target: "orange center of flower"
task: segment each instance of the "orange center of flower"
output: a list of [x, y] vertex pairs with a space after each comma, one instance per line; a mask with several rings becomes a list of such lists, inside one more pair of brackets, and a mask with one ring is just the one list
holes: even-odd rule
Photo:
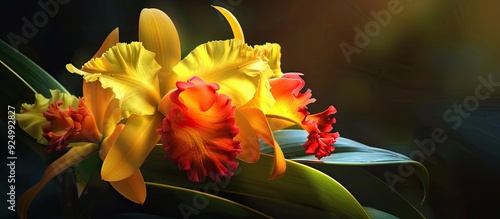
[[45, 150], [46, 154], [55, 150], [60, 151], [65, 149], [69, 142], [85, 141], [88, 142], [100, 142], [101, 138], [101, 134], [97, 128], [96, 123], [92, 114], [89, 110], [83, 98], [80, 98], [77, 110], [70, 106], [66, 111], [58, 108], [64, 103], [60, 100], [50, 105], [48, 110], [42, 113], [44, 116], [50, 123], [42, 127], [43, 131], [43, 136], [47, 139], [49, 143]]
[[239, 128], [235, 125], [234, 113], [235, 107], [231, 105], [231, 99], [225, 95], [216, 93], [219, 87], [216, 83], [206, 83], [197, 77], [193, 77], [187, 82], [177, 82], [177, 89], [167, 95], [162, 99], [159, 109], [166, 117], [162, 123], [162, 127], [157, 130], [161, 137], [163, 146], [167, 153], [166, 156], [175, 161], [180, 169], [187, 171], [189, 180], [196, 182], [203, 182], [207, 176], [217, 183], [221, 177], [230, 178], [239, 164], [234, 160], [237, 154], [241, 152], [240, 142], [232, 139], [238, 134]]

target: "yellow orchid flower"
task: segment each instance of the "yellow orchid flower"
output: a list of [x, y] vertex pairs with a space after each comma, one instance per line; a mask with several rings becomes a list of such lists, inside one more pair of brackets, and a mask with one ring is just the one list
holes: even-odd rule
[[[260, 155], [260, 149], [259, 138], [274, 147], [274, 165], [270, 179], [274, 179], [284, 174], [286, 167], [284, 156], [278, 144], [274, 139], [272, 130], [267, 121], [264, 112], [272, 108], [275, 102], [274, 98], [270, 90], [270, 78], [281, 76], [279, 44], [268, 44], [251, 47], [245, 44], [242, 28], [234, 16], [226, 9], [216, 6], [212, 6], [224, 15], [232, 28], [235, 39], [222, 41], [215, 41], [200, 45], [173, 68], [169, 82], [183, 81], [194, 76], [198, 77], [205, 81], [214, 82], [220, 86], [220, 93], [229, 96], [235, 106], [235, 124], [241, 129], [235, 139], [240, 141], [242, 152], [238, 154], [237, 158], [246, 162], [254, 162], [258, 160]], [[167, 111], [160, 104], [163, 114]], [[162, 141], [165, 147], [169, 144]]]
[[[310, 132], [309, 138], [305, 145], [307, 153], [321, 154], [318, 158], [329, 154], [333, 149], [332, 145], [338, 133], [330, 133], [334, 120], [329, 117], [335, 110], [328, 110], [323, 113], [309, 116], [305, 106], [313, 101], [307, 91], [304, 95], [299, 93], [303, 80], [293, 74], [282, 74], [280, 66], [280, 45], [270, 43], [253, 47], [246, 45], [240, 25], [230, 12], [222, 8], [213, 6], [225, 16], [232, 28], [235, 38], [230, 40], [208, 42], [197, 47], [181, 61], [180, 58], [180, 45], [176, 29], [169, 17], [158, 9], [144, 9], [140, 14], [139, 41], [128, 44], [120, 43], [110, 48], [100, 57], [91, 60], [78, 69], [69, 63], [67, 66], [68, 71], [82, 75], [87, 82], [100, 81], [103, 87], [112, 89], [120, 103], [122, 108], [132, 114], [104, 160], [101, 175], [103, 179], [112, 182], [125, 179], [137, 171], [154, 146], [161, 138], [168, 157], [175, 161], [179, 168], [186, 171], [190, 180], [201, 183], [207, 176], [216, 182], [222, 177], [230, 177], [236, 168], [235, 157], [247, 162], [254, 162], [259, 159], [260, 151], [258, 137], [275, 148], [275, 158], [271, 179], [281, 176], [286, 170], [284, 155], [271, 132], [297, 123]], [[308, 97], [304, 101], [300, 96]], [[287, 108], [288, 103], [293, 104]]]
[[[217, 182], [222, 177], [230, 178], [238, 166], [237, 158], [246, 162], [256, 162], [260, 156], [259, 138], [273, 147], [275, 157], [271, 180], [281, 176], [286, 169], [284, 156], [272, 132], [296, 124], [309, 131], [309, 137], [304, 145], [307, 154], [314, 154], [319, 158], [330, 155], [338, 133], [330, 133], [335, 120], [329, 117], [337, 111], [332, 106], [322, 113], [310, 115], [306, 106], [313, 101], [310, 90], [300, 93], [305, 84], [298, 73], [282, 73], [280, 65], [281, 54], [279, 45], [269, 43], [252, 47], [245, 44], [242, 29], [235, 17], [228, 10], [215, 6], [226, 18], [233, 31], [235, 39], [208, 42], [197, 47], [180, 61], [180, 43], [174, 24], [166, 14], [157, 9], [145, 9], [141, 12], [139, 26], [139, 42], [118, 43], [118, 29], [110, 34], [94, 57], [79, 69], [70, 64], [66, 66], [69, 72], [81, 75], [84, 79], [84, 98], [78, 99], [54, 91], [51, 100], [38, 96], [35, 105], [24, 105], [24, 110], [19, 118], [21, 127], [40, 141], [48, 144], [47, 151], [71, 149], [48, 167], [41, 181], [22, 196], [20, 215], [25, 218], [28, 206], [38, 192], [49, 180], [62, 171], [98, 151], [103, 163], [101, 171], [102, 179], [111, 183], [116, 190], [131, 201], [143, 204], [146, 194], [144, 180], [139, 168], [160, 138], [168, 157], [174, 161], [180, 169], [186, 171], [189, 180], [200, 183], [208, 177]], [[33, 119], [33, 115], [45, 118], [47, 122]], [[127, 119], [125, 124], [119, 123], [126, 113]]]
[[[306, 150], [306, 154], [313, 154], [319, 159], [326, 156], [329, 156], [334, 149], [332, 145], [339, 136], [338, 132], [332, 132], [335, 119], [329, 117], [337, 112], [333, 105], [323, 112], [312, 115], [307, 111], [307, 105], [316, 101], [312, 97], [310, 89], [303, 93], [299, 91], [304, 88], [305, 82], [301, 77], [302, 73], [289, 73], [283, 74], [281, 70], [281, 56], [279, 44], [272, 44], [268, 43], [261, 46], [255, 46], [255, 48], [263, 51], [268, 64], [272, 70], [274, 75], [269, 81], [271, 89], [272, 97], [274, 101], [271, 107], [265, 108], [262, 103], [252, 105], [262, 111], [267, 119], [266, 123], [262, 122], [261, 127], [257, 128], [256, 131], [265, 130], [269, 127], [274, 131], [297, 125], [309, 132], [308, 140], [303, 145]], [[227, 10], [221, 7], [213, 6], [223, 14], [228, 21], [232, 29], [235, 39], [245, 40], [241, 27], [235, 17]], [[275, 150], [275, 154], [278, 153], [275, 157], [275, 166], [279, 165], [281, 154], [278, 146], [274, 146]], [[260, 110], [253, 109], [254, 113], [244, 113], [248, 116], [258, 117], [255, 114], [261, 114]], [[270, 138], [265, 142], [272, 145], [270, 142], [274, 142], [274, 138]], [[270, 102], [260, 98], [259, 101]], [[272, 133], [267, 136], [273, 137]]]
[[99, 57], [93, 59], [82, 66], [81, 70], [70, 64], [66, 66], [68, 71], [82, 75], [87, 82], [100, 81], [103, 87], [112, 89], [120, 103], [122, 109], [127, 111], [131, 114], [121, 133], [117, 137], [104, 160], [101, 172], [101, 179], [112, 182], [123, 180], [137, 171], [160, 138], [156, 131], [161, 125], [164, 117], [157, 109], [162, 96], [168, 91], [165, 86], [159, 86], [164, 84], [170, 73], [171, 68], [180, 60], [180, 43], [176, 29], [169, 17], [158, 9], [143, 9], [140, 15], [139, 26], [139, 39], [142, 43], [134, 42], [129, 44], [119, 43], [110, 48]]
[[[106, 157], [110, 148], [122, 130], [124, 125], [119, 123], [122, 119], [123, 111], [119, 108], [119, 103], [111, 89], [103, 89], [100, 82], [87, 82], [83, 81], [83, 99], [68, 94], [62, 93], [57, 90], [51, 90], [52, 97], [48, 100], [39, 94], [35, 94], [36, 100], [35, 104], [23, 104], [21, 111], [16, 117], [21, 128], [41, 143], [48, 145], [44, 150], [47, 154], [55, 150], [62, 151], [70, 148], [66, 153], [48, 166], [41, 180], [35, 185], [24, 193], [20, 200], [19, 207], [19, 215], [22, 219], [27, 217], [27, 209], [39, 191], [54, 177], [63, 171], [98, 152], [102, 160]], [[144, 203], [146, 195], [145, 183], [140, 172], [136, 170], [134, 174], [120, 181], [110, 183], [123, 196], [136, 203]], [[107, 47], [118, 42], [118, 29], [111, 33], [95, 56], [100, 56]]]
[[[240, 159], [252, 162], [257, 160], [260, 152], [256, 132], [235, 131], [232, 117], [236, 118], [234, 123], [241, 130], [252, 129], [251, 123], [242, 116], [243, 112], [231, 112], [221, 115], [214, 112], [210, 107], [217, 107], [218, 93], [229, 96], [228, 102], [237, 107], [262, 102], [256, 100], [265, 96], [272, 98], [269, 88], [269, 79], [274, 75], [265, 59], [263, 50], [250, 47], [239, 40], [216, 41], [201, 45], [183, 60], [182, 65], [172, 65], [180, 61], [180, 49], [176, 30], [168, 16], [157, 9], [145, 9], [141, 12], [139, 34], [141, 42], [121, 43], [114, 46], [97, 58], [91, 60], [78, 69], [68, 63], [67, 68], [70, 72], [80, 74], [87, 81], [100, 81], [104, 88], [111, 88], [121, 103], [121, 107], [132, 114], [104, 161], [101, 173], [103, 179], [111, 182], [124, 179], [139, 168], [160, 137], [156, 132], [166, 134], [165, 121], [173, 111], [187, 107], [196, 107], [196, 104], [188, 104], [183, 96], [206, 85], [202, 81], [217, 82], [216, 88], [206, 89], [202, 95], [213, 98], [199, 107], [203, 108], [193, 119], [200, 121], [205, 117], [213, 117], [222, 116], [220, 120], [227, 121], [221, 129], [231, 130], [224, 142], [228, 142], [228, 158], [212, 158], [208, 157], [217, 149], [212, 143], [195, 139], [209, 139], [215, 136], [200, 128], [190, 127], [183, 129], [176, 126], [176, 134], [190, 129], [189, 135], [176, 135], [184, 138], [177, 141], [199, 149], [199, 154], [194, 155], [189, 159], [180, 159], [170, 153], [166, 144], [167, 154], [184, 170], [188, 171], [189, 178], [194, 181], [202, 181], [209, 175], [216, 181], [223, 176], [230, 177], [238, 164], [232, 161], [237, 154]], [[201, 60], [207, 61], [195, 71], [184, 73], [187, 65]], [[193, 88], [188, 89], [180, 87], [182, 83], [195, 84]], [[202, 158], [203, 163], [214, 163], [203, 166], [192, 164]], [[181, 91], [176, 101], [172, 102], [172, 94]], [[188, 117], [186, 109], [181, 114]], [[200, 80], [194, 80], [195, 75], [199, 76]], [[237, 153], [243, 150], [242, 157]], [[190, 113], [197, 110], [189, 108]], [[226, 107], [230, 112], [232, 107]], [[262, 113], [261, 119], [265, 119]]]

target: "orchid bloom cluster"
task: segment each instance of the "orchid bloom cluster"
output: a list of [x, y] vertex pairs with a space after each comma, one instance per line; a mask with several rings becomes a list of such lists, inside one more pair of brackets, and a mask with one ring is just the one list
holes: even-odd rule
[[175, 26], [166, 14], [156, 9], [144, 9], [140, 16], [138, 42], [119, 43], [118, 28], [111, 32], [93, 58], [79, 69], [68, 63], [67, 71], [83, 76], [83, 97], [79, 98], [54, 90], [49, 100], [37, 93], [35, 105], [25, 104], [18, 118], [20, 126], [41, 143], [47, 144], [45, 152], [70, 150], [48, 167], [41, 181], [22, 196], [20, 213], [26, 216], [27, 207], [39, 190], [52, 178], [65, 169], [98, 152], [102, 160], [101, 177], [125, 197], [137, 203], [143, 203], [146, 197], [145, 184], [139, 168], [160, 139], [167, 157], [174, 161], [180, 169], [187, 173], [187, 178], [194, 182], [204, 182], [207, 177], [216, 182], [223, 177], [230, 178], [238, 167], [237, 159], [246, 162], [256, 162], [260, 155], [259, 139], [274, 147], [274, 164], [270, 179], [274, 179], [285, 173], [286, 165], [283, 153], [274, 138], [273, 131], [296, 125], [307, 131], [309, 135], [304, 144], [306, 154], [313, 154], [319, 159], [330, 154], [334, 150], [333, 144], [340, 134], [332, 131], [335, 119], [330, 116], [337, 112], [333, 106], [317, 114], [310, 114], [307, 110], [307, 105], [314, 102], [310, 89], [302, 93], [305, 83], [300, 73], [282, 73], [280, 45], [271, 43], [249, 47], [245, 42], [243, 32], [236, 18], [226, 9], [214, 6], [229, 21], [235, 39], [209, 42], [198, 46], [182, 60], [179, 39]]

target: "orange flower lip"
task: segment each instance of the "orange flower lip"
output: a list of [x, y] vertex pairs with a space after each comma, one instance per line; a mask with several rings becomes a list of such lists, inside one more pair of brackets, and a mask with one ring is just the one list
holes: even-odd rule
[[295, 124], [300, 126], [309, 133], [308, 140], [302, 145], [306, 150], [306, 154], [313, 154], [319, 159], [330, 155], [335, 148], [332, 145], [339, 136], [339, 132], [330, 132], [334, 129], [332, 125], [336, 122], [335, 118], [329, 117], [337, 112], [333, 105], [323, 112], [311, 115], [307, 108], [308, 104], [315, 102], [315, 98], [311, 98], [312, 94], [309, 88], [303, 93], [299, 92], [304, 88], [305, 82], [301, 77], [302, 73], [285, 73], [280, 78], [271, 79], [271, 91], [277, 103], [268, 111], [266, 116], [270, 118], [273, 130], [277, 130], [285, 128]]
[[187, 171], [189, 180], [196, 182], [203, 182], [207, 176], [217, 183], [221, 177], [230, 178], [238, 166], [238, 162], [234, 161], [237, 154], [241, 152], [240, 142], [232, 139], [239, 133], [239, 128], [234, 125], [235, 123], [234, 115], [235, 107], [231, 105], [231, 99], [223, 94], [217, 94], [218, 85], [213, 83], [206, 83], [197, 77], [194, 77], [186, 82], [177, 82], [177, 89], [171, 92], [163, 98], [160, 104], [160, 111], [166, 116], [162, 123], [162, 127], [156, 130], [161, 136], [163, 146], [167, 153], [166, 156], [175, 161], [180, 169]]
[[332, 125], [336, 122], [336, 118], [330, 118], [330, 114], [331, 115], [336, 113], [336, 109], [331, 105], [327, 110], [313, 115], [307, 115], [303, 122], [304, 129], [309, 132], [308, 141], [302, 145], [306, 150], [306, 154], [314, 154], [319, 159], [330, 155], [335, 148], [331, 145], [336, 142], [336, 139], [340, 136], [338, 132], [329, 133], [333, 130]]
[[70, 106], [66, 111], [59, 108], [63, 103], [62, 101], [57, 101], [49, 106], [49, 109], [43, 113], [44, 117], [51, 123], [43, 126], [43, 136], [47, 139], [49, 143], [45, 150], [46, 154], [55, 150], [59, 151], [63, 150], [68, 146], [69, 142], [74, 142], [83, 141], [96, 143], [100, 141], [102, 136], [97, 128], [96, 123], [92, 114], [89, 110], [83, 98], [80, 98], [77, 110]]

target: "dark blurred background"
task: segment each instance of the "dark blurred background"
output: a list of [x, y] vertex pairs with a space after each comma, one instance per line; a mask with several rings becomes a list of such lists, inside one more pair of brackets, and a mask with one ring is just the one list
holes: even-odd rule
[[[430, 209], [425, 215], [430, 218], [479, 218], [491, 213], [496, 216], [500, 200], [500, 73], [500, 25], [500, 2], [492, 0], [477, 1], [467, 0], [345, 0], [297, 1], [206, 0], [188, 1], [173, 0], [139, 1], [103, 1], [51, 0], [29, 1], [5, 0], [0, 2], [0, 39], [17, 46], [18, 50], [51, 74], [75, 95], [81, 95], [81, 77], [66, 72], [65, 64], [72, 63], [78, 66], [89, 60], [110, 31], [119, 26], [121, 42], [138, 40], [138, 20], [141, 9], [147, 7], [159, 8], [168, 14], [179, 31], [183, 57], [200, 44], [212, 40], [232, 38], [230, 26], [209, 4], [224, 6], [240, 20], [248, 44], [279, 43], [282, 47], [282, 68], [284, 72], [302, 72], [317, 101], [309, 106], [311, 112], [320, 112], [332, 104], [338, 109], [336, 129], [344, 137], [350, 138], [371, 146], [389, 149], [410, 156], [421, 150], [416, 142], [434, 142], [433, 151], [419, 159], [428, 168], [431, 181], [429, 195], [425, 203]], [[47, 2], [58, 3], [44, 16], [39, 13]], [[444, 130], [443, 141], [432, 140], [435, 130]], [[31, 32], [24, 28], [30, 21], [37, 31]]]

